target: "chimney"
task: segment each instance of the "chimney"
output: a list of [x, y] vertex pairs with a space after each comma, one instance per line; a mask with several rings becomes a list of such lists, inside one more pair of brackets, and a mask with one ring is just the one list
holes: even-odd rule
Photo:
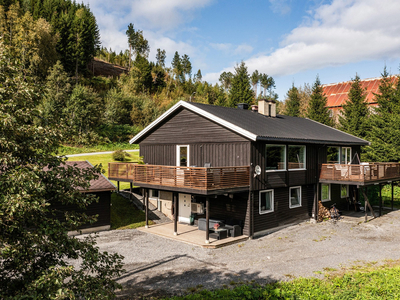
[[276, 117], [276, 101], [271, 99], [260, 99], [258, 103], [258, 112], [263, 115], [270, 117]]
[[251, 108], [253, 112], [258, 112], [258, 105], [252, 105]]
[[247, 110], [249, 106], [248, 105], [247, 103], [241, 103], [237, 104], [238, 109], [240, 109]]

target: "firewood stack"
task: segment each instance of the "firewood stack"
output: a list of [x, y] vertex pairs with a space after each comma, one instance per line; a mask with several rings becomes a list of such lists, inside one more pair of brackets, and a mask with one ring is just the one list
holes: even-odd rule
[[319, 201], [318, 214], [318, 222], [322, 222], [323, 220], [330, 219], [331, 217], [330, 211], [325, 207], [324, 206], [321, 201]]

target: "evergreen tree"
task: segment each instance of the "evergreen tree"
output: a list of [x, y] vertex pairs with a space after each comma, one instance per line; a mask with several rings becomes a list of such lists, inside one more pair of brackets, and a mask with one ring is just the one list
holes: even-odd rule
[[318, 75], [312, 89], [312, 93], [310, 98], [308, 110], [307, 115], [308, 118], [329, 126], [334, 126], [334, 121], [330, 118], [328, 108], [326, 107], [327, 103], [327, 97], [323, 94], [323, 89], [320, 82], [319, 76]]
[[367, 102], [365, 101], [366, 97], [366, 90], [362, 88], [359, 76], [356, 73], [356, 77], [353, 80], [351, 87], [348, 94], [348, 99], [343, 106], [343, 110], [339, 116], [339, 129], [346, 132], [361, 138], [365, 138], [367, 134], [368, 128], [368, 121], [369, 111]]
[[261, 75], [258, 70], [256, 70], [252, 73], [251, 78], [251, 82], [253, 87], [254, 95], [255, 100], [257, 97], [257, 88], [258, 84], [260, 81]]
[[195, 83], [203, 81], [202, 80], [202, 74], [200, 68], [194, 76], [194, 81]]
[[186, 54], [185, 53], [182, 57], [181, 64], [182, 62], [182, 69], [185, 77], [186, 74], [190, 80], [191, 77], [192, 67], [189, 56]]
[[158, 47], [156, 56], [157, 64], [163, 68], [165, 68], [166, 51], [164, 50], [162, 50], [159, 48]]
[[269, 95], [266, 94], [266, 91], [269, 91], [271, 98], [274, 98], [272, 94], [272, 88], [276, 87], [275, 86], [275, 82], [273, 78], [264, 73], [265, 74], [260, 74], [260, 83], [262, 88], [263, 86], [263, 98], [265, 98]]
[[254, 95], [251, 86], [249, 75], [247, 69], [244, 62], [242, 62], [235, 67], [235, 73], [232, 79], [232, 84], [229, 92], [228, 103], [228, 107], [236, 107], [240, 103], [246, 103], [251, 104], [254, 100]]
[[234, 76], [231, 72], [225, 72], [225, 71], [220, 75], [219, 80], [224, 88], [226, 90], [224, 91], [229, 91], [230, 88], [232, 83], [232, 80]]
[[287, 98], [285, 103], [286, 105], [285, 110], [285, 114], [289, 116], [298, 117], [300, 116], [300, 97], [298, 89], [292, 83], [292, 86], [290, 90], [289, 90], [287, 94]]
[[400, 162], [400, 81], [398, 76], [396, 79], [396, 84], [393, 83], [393, 77], [389, 75], [385, 67], [379, 87], [379, 92], [375, 96], [378, 105], [374, 109], [374, 113], [370, 116], [371, 127], [367, 136], [368, 139], [371, 143], [371, 145], [366, 147], [366, 155], [368, 160], [386, 162]]

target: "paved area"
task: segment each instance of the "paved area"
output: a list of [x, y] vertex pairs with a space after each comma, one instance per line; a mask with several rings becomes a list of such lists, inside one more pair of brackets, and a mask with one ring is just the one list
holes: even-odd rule
[[98, 244], [101, 250], [120, 253], [125, 256], [124, 260], [126, 272], [118, 281], [125, 287], [118, 295], [124, 299], [140, 299], [154, 296], [180, 294], [200, 286], [209, 289], [221, 288], [225, 285], [229, 286], [235, 283], [254, 281], [262, 283], [280, 280], [286, 280], [299, 276], [321, 276], [315, 271], [322, 271], [326, 268], [337, 268], [343, 265], [348, 266], [361, 261], [377, 261], [400, 258], [400, 211], [395, 211], [366, 223], [361, 222], [359, 217], [349, 217], [335, 223], [328, 221], [316, 224], [306, 222], [286, 228], [266, 236], [218, 249], [207, 249], [135, 230], [118, 230], [99, 233]]

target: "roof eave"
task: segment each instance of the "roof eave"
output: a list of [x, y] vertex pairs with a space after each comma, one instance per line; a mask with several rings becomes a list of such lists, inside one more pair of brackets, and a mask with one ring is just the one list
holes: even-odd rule
[[363, 142], [356, 142], [336, 141], [324, 140], [304, 139], [283, 138], [277, 137], [272, 137], [258, 136], [256, 141], [260, 141], [264, 142], [268, 141], [273, 142], [286, 142], [284, 143], [291, 142], [307, 144], [314, 144], [335, 145], [342, 145], [340, 146], [352, 145], [356, 146], [357, 145], [363, 146], [370, 145], [371, 143], [367, 141], [363, 140]]

